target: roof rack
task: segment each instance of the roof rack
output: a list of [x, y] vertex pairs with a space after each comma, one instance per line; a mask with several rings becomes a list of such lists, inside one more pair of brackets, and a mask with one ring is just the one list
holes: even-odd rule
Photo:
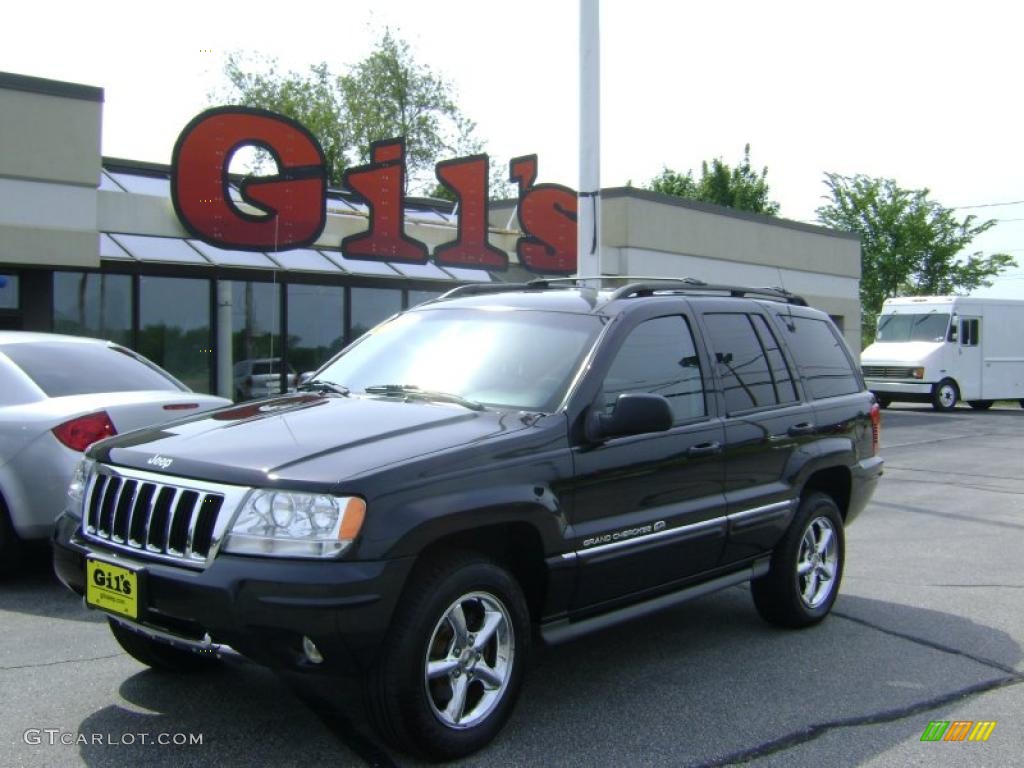
[[651, 296], [655, 294], [692, 293], [738, 297], [759, 297], [806, 307], [806, 301], [801, 297], [779, 287], [748, 287], [710, 284], [692, 277], [680, 277], [601, 276], [597, 277], [575, 277], [537, 278], [527, 282], [507, 283], [472, 283], [456, 287], [431, 301], [440, 301], [453, 298], [521, 290], [567, 289], [595, 282], [600, 283], [602, 288], [607, 283], [626, 283], [614, 289], [607, 300]]
[[759, 297], [801, 306], [807, 306], [807, 302], [801, 297], [781, 288], [755, 287], [746, 287], [710, 284], [688, 278], [679, 280], [659, 278], [651, 281], [629, 283], [614, 291], [608, 300], [624, 298], [651, 296], [657, 293], [695, 293], [715, 295], [720, 294], [736, 297]]

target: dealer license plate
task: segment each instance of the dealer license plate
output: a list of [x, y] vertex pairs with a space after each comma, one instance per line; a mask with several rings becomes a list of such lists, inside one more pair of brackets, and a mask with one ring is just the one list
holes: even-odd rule
[[140, 573], [133, 569], [90, 558], [86, 562], [86, 603], [91, 606], [112, 613], [132, 619], [137, 620], [139, 611]]

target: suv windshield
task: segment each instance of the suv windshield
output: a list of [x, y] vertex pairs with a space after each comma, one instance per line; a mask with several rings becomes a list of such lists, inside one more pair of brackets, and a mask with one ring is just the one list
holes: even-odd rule
[[924, 341], [933, 342], [945, 340], [950, 318], [948, 313], [932, 313], [924, 314], [891, 314], [880, 316], [876, 336], [876, 342], [891, 342]]
[[408, 312], [374, 329], [315, 375], [316, 379], [343, 385], [356, 392], [385, 385], [400, 395], [399, 387], [451, 394], [481, 404], [551, 412], [559, 405], [580, 363], [603, 325], [595, 316], [521, 310], [500, 311], [435, 308]]

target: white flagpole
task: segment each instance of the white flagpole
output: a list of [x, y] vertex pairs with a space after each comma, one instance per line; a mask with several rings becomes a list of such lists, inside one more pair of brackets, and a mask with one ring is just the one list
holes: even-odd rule
[[580, 101], [579, 124], [579, 169], [577, 239], [577, 276], [601, 276], [600, 165], [600, 69], [599, 0], [580, 0], [580, 68], [579, 83]]

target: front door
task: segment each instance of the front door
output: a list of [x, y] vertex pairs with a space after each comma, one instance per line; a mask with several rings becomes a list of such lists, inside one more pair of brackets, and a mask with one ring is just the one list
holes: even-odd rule
[[667, 431], [609, 439], [599, 445], [579, 445], [574, 448], [573, 532], [579, 569], [574, 611], [662, 587], [715, 567], [721, 555], [726, 533], [723, 466], [721, 454], [724, 432], [720, 419], [709, 414], [700, 359], [696, 351], [690, 318], [678, 314], [644, 320], [627, 333], [604, 377], [597, 406], [612, 411], [619, 395], [627, 393], [652, 393], [664, 396], [672, 407], [675, 424]]

